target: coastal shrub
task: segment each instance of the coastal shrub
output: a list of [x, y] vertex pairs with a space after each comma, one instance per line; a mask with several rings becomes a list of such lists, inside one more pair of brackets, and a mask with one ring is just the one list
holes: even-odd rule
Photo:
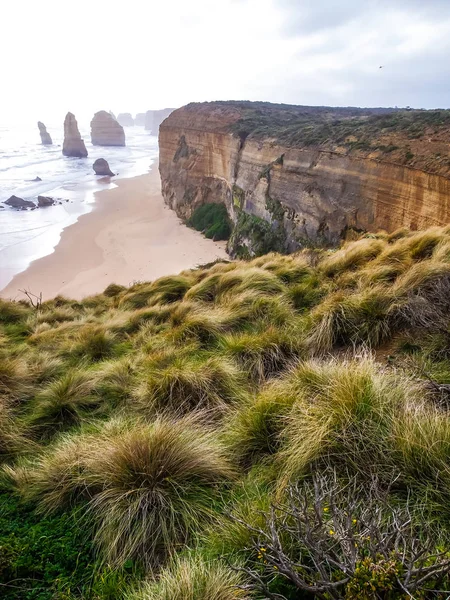
[[187, 220], [187, 225], [203, 233], [206, 237], [217, 241], [222, 240], [227, 240], [231, 232], [231, 224], [225, 204], [207, 203], [195, 209], [191, 217]]
[[19, 302], [14, 302], [2, 299], [0, 299], [0, 323], [7, 324], [12, 324], [20, 322], [25, 320], [27, 316], [31, 315], [31, 307], [25, 303]]
[[244, 577], [220, 561], [209, 561], [193, 556], [187, 556], [175, 560], [168, 566], [161, 571], [158, 581], [145, 583], [137, 590], [127, 596], [127, 600], [249, 600], [247, 593], [243, 588]]
[[336, 471], [314, 474], [311, 481], [305, 481], [289, 488], [285, 498], [271, 506], [264, 514], [264, 524], [256, 528], [251, 522], [247, 523], [236, 515], [235, 520], [247, 528], [252, 538], [245, 551], [246, 562], [234, 568], [248, 580], [247, 588], [259, 597], [270, 598], [332, 597], [338, 600], [371, 600], [377, 598], [426, 598], [441, 595], [439, 590], [447, 588], [450, 574], [450, 562], [447, 550], [449, 536], [441, 527], [438, 533], [429, 527], [422, 514], [414, 515], [411, 504], [395, 502], [375, 478], [364, 485], [352, 477], [346, 480], [339, 479]]
[[229, 240], [228, 249], [232, 256], [241, 259], [248, 259], [255, 256], [259, 256], [271, 252], [284, 252], [286, 243], [286, 233], [282, 224], [279, 223], [273, 226], [263, 219], [247, 213], [243, 211], [239, 211], [238, 218]]

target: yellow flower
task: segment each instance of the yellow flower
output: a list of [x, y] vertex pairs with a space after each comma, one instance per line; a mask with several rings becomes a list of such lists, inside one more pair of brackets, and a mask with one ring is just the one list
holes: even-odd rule
[[336, 533], [332, 530], [330, 530], [329, 533], [330, 535], [334, 535]]
[[261, 552], [266, 552], [266, 548], [262, 547], [260, 549]]
[[354, 518], [352, 522], [354, 523], [352, 524], [355, 524], [357, 523], [357, 520], [355, 519]]
[[326, 506], [323, 510], [324, 512], [328, 512], [329, 510], [328, 506], [327, 508]]
[[274, 570], [278, 570], [278, 568], [275, 564], [273, 567]]

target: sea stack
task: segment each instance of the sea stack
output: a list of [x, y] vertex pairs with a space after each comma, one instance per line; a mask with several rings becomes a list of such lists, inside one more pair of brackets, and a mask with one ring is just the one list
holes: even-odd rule
[[176, 109], [173, 108], [167, 108], [159, 110], [150, 110], [146, 112], [145, 119], [145, 129], [153, 135], [158, 136], [159, 132], [159, 127], [162, 122]]
[[145, 118], [146, 114], [144, 113], [137, 113], [134, 120], [134, 125], [139, 126], [145, 126]]
[[105, 159], [101, 158], [95, 160], [93, 164], [93, 168], [95, 172], [97, 175], [108, 176], [114, 176], [115, 174], [111, 171], [108, 163]]
[[106, 146], [125, 146], [125, 135], [123, 127], [106, 111], [98, 111], [94, 116], [91, 122], [91, 141], [93, 145]]
[[39, 130], [42, 144], [45, 145], [52, 145], [52, 139], [49, 133], [47, 132], [46, 127], [42, 122], [38, 121], [37, 125], [38, 125]]
[[77, 157], [87, 157], [88, 155], [84, 142], [81, 138], [75, 116], [70, 112], [68, 112], [65, 118], [64, 125], [64, 140], [62, 152], [64, 156]]
[[134, 126], [134, 120], [131, 114], [129, 113], [119, 113], [117, 117], [117, 120], [121, 126]]

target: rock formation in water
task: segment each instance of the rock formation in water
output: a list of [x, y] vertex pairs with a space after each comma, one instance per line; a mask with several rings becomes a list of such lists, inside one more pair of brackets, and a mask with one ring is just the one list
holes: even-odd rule
[[106, 146], [125, 146], [125, 135], [123, 127], [106, 111], [98, 111], [94, 116], [91, 122], [91, 141], [93, 145]]
[[383, 230], [391, 232], [403, 226], [413, 230], [450, 223], [450, 166], [447, 158], [450, 141], [450, 111], [405, 111], [390, 109], [335, 109], [323, 107], [296, 107], [263, 103], [214, 102], [192, 104], [175, 111], [161, 124], [159, 137], [162, 190], [166, 202], [181, 218], [189, 218], [197, 207], [206, 203], [224, 203], [235, 226], [228, 247], [232, 255], [253, 255], [256, 237], [267, 235], [272, 249], [290, 251], [310, 245], [336, 245], [349, 229], [372, 232]]
[[117, 117], [117, 121], [123, 126], [134, 126], [134, 120], [131, 114], [129, 113], [119, 113]]
[[36, 205], [32, 202], [21, 198], [14, 195], [13, 195], [3, 203], [7, 205], [18, 210], [25, 210], [29, 208], [36, 208]]
[[111, 170], [108, 163], [105, 159], [101, 158], [95, 160], [93, 164], [93, 168], [95, 172], [97, 175], [108, 176], [113, 176], [115, 175]]
[[146, 113], [137, 113], [134, 120], [134, 125], [139, 126], [145, 126], [145, 123]]
[[52, 145], [52, 139], [49, 133], [47, 132], [46, 127], [42, 122], [38, 121], [37, 125], [38, 125], [40, 135], [42, 144], [45, 145]]
[[38, 207], [46, 207], [54, 205], [56, 202], [54, 198], [46, 196], [39, 195], [38, 198]]
[[116, 120], [117, 120], [117, 119], [114, 113], [110, 110], [111, 111], [108, 111], [111, 116]]
[[64, 125], [64, 139], [62, 152], [64, 156], [77, 157], [87, 157], [88, 155], [84, 142], [81, 138], [75, 117], [72, 113], [68, 112], [65, 118]]
[[161, 123], [176, 109], [173, 108], [167, 108], [159, 110], [150, 110], [146, 112], [145, 119], [145, 129], [153, 135], [157, 136], [159, 132], [159, 128]]

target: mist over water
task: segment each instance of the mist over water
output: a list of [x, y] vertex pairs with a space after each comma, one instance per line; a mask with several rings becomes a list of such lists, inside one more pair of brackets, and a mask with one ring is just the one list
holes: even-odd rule
[[[141, 127], [125, 127], [126, 147], [107, 147], [91, 146], [89, 131], [80, 125], [80, 132], [90, 156], [83, 159], [62, 156], [63, 126], [46, 126], [53, 140], [53, 146], [42, 146], [38, 129], [36, 124], [0, 128], [0, 203], [5, 201], [13, 194], [25, 199], [37, 202], [37, 195], [46, 195], [61, 199], [62, 204], [29, 211], [18, 211], [8, 208], [0, 209], [0, 290], [4, 288], [16, 274], [26, 269], [32, 261], [52, 253], [59, 241], [63, 229], [75, 223], [80, 216], [91, 211], [95, 204], [94, 192], [114, 187], [116, 179], [136, 176], [148, 172], [158, 153], [157, 137], [150, 135]], [[96, 176], [92, 168], [93, 162], [100, 157], [105, 158], [117, 177], [110, 179]], [[31, 181], [39, 176], [42, 181]]]

